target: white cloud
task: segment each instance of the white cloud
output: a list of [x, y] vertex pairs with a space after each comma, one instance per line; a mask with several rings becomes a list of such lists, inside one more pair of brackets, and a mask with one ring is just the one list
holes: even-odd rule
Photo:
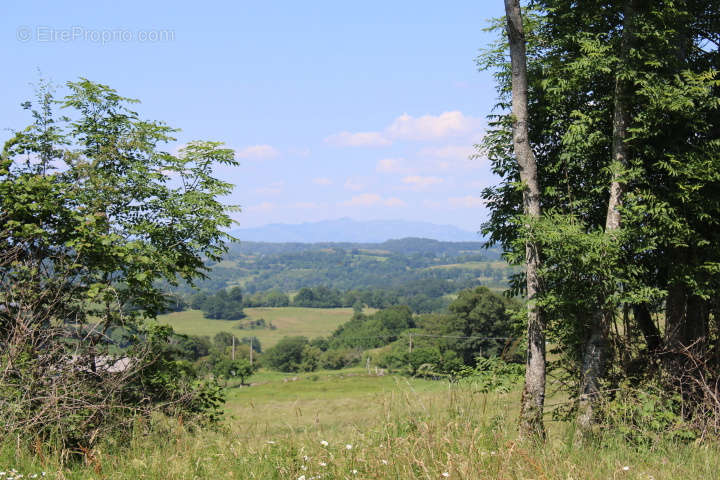
[[337, 146], [362, 147], [371, 147], [386, 146], [391, 144], [390, 140], [386, 139], [380, 132], [361, 132], [353, 133], [345, 131], [325, 137], [325, 142]]
[[405, 113], [399, 117], [385, 130], [388, 136], [398, 139], [409, 140], [434, 140], [463, 135], [470, 134], [483, 127], [483, 120], [475, 117], [465, 116], [461, 111], [449, 111], [436, 116], [430, 115], [426, 115], [419, 117], [414, 117]]
[[453, 197], [448, 199], [448, 203], [450, 206], [462, 208], [477, 208], [485, 206], [485, 201], [479, 197], [469, 195], [462, 197]]
[[385, 206], [392, 207], [399, 207], [406, 206], [406, 202], [400, 199], [395, 197], [392, 197], [387, 199], [383, 202]]
[[466, 160], [475, 152], [473, 147], [470, 145], [448, 145], [441, 147], [432, 147], [424, 148], [419, 151], [419, 154], [423, 156], [445, 159], [461, 159]]
[[406, 113], [398, 117], [382, 131], [358, 132], [354, 133], [345, 131], [326, 137], [325, 142], [340, 146], [350, 146], [354, 147], [371, 146], [388, 146], [395, 140], [418, 141], [434, 141], [452, 137], [471, 136], [481, 130], [484, 124], [483, 119], [465, 115], [459, 111], [450, 111], [435, 115], [426, 115], [414, 117]]
[[377, 206], [381, 205], [389, 207], [401, 207], [407, 205], [404, 201], [396, 197], [384, 198], [377, 194], [371, 193], [366, 193], [354, 196], [349, 200], [341, 203], [342, 206], [348, 206], [355, 207], [360, 206], [362, 207]]
[[252, 145], [254, 146], [249, 146], [242, 149], [236, 150], [235, 154], [237, 158], [254, 159], [260, 160], [274, 158], [279, 156], [279, 151], [273, 147], [269, 145]]
[[407, 176], [402, 179], [403, 183], [411, 186], [417, 189], [422, 189], [438, 184], [443, 183], [444, 180], [442, 178], [434, 176], [422, 176], [414, 175], [412, 176]]
[[348, 190], [355, 191], [360, 191], [364, 189], [365, 189], [365, 184], [360, 181], [356, 179], [350, 178], [348, 178], [344, 184], [344, 188]]
[[370, 206], [379, 204], [382, 200], [381, 196], [377, 194], [366, 193], [354, 196], [349, 200], [340, 205], [347, 206]]
[[386, 158], [378, 161], [376, 165], [376, 171], [384, 173], [394, 173], [407, 174], [411, 172], [411, 169], [406, 165], [406, 161], [401, 158]]
[[285, 181], [277, 181], [279, 182], [274, 182], [268, 185], [263, 187], [259, 187], [254, 190], [256, 193], [268, 195], [276, 195], [282, 193], [284, 189]]
[[317, 185], [330, 185], [334, 182], [332, 180], [326, 177], [321, 177], [317, 178], [314, 178], [311, 182]]

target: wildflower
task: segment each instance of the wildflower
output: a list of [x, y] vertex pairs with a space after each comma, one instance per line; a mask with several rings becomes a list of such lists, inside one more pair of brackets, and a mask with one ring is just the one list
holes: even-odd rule
[[326, 447], [330, 444], [325, 440], [323, 440], [320, 442], [322, 446]]
[[449, 472], [444, 472], [440, 475], [442, 475], [442, 477], [447, 478], [449, 477]]
[[350, 444], [346, 444], [345, 446], [346, 450], [350, 450], [354, 447]]
[[388, 461], [384, 459], [381, 460], [381, 461], [384, 465], [388, 465]]
[[307, 469], [308, 468], [304, 465], [302, 465], [301, 468], [301, 470], [306, 471]]
[[306, 479], [305, 475], [301, 475], [297, 480], [306, 480]]
[[355, 469], [353, 469], [352, 472], [354, 475], [357, 475], [358, 471]]
[[628, 466], [624, 466], [621, 468], [625, 471], [629, 471], [630, 467]]
[[325, 467], [328, 465], [324, 462], [319, 462], [319, 464], [321, 467]]

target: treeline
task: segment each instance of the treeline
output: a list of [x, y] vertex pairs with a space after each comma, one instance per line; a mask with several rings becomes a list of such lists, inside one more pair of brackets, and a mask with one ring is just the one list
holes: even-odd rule
[[[518, 276], [513, 285], [518, 292], [527, 292], [528, 369], [520, 419], [522, 435], [544, 437], [543, 412], [546, 378], [558, 378], [574, 403], [578, 440], [595, 439], [621, 416], [623, 434], [641, 437], [648, 431], [672, 436], [682, 429], [686, 439], [720, 437], [720, 294], [720, 110], [719, 55], [720, 1], [653, 2], [632, 0], [581, 2], [534, 0], [526, 16], [521, 14], [520, 1], [505, 1], [508, 18], [495, 23], [499, 38], [477, 61], [496, 75], [498, 102], [481, 146], [500, 181], [482, 192], [491, 216], [482, 228], [514, 264], [525, 266], [526, 277]], [[545, 363], [546, 338], [553, 346], [553, 362]], [[643, 418], [644, 408], [653, 412]]]
[[413, 313], [427, 313], [444, 311], [450, 303], [448, 295], [465, 288], [469, 288], [478, 285], [477, 279], [458, 282], [448, 279], [429, 278], [414, 281], [400, 288], [378, 289], [380, 288], [342, 291], [338, 289], [325, 286], [304, 287], [299, 290], [292, 300], [287, 294], [276, 290], [245, 295], [240, 287], [234, 287], [228, 290], [221, 290], [214, 294], [207, 292], [199, 292], [185, 301], [178, 295], [169, 296], [167, 311], [179, 311], [191, 308], [203, 311], [205, 317], [213, 319], [238, 320], [245, 317], [243, 309], [253, 307], [285, 307], [290, 306], [316, 308], [331, 308], [352, 307], [359, 310], [366, 307], [381, 309], [397, 305], [406, 305]]
[[[272, 291], [295, 292], [305, 287], [327, 285], [342, 291], [381, 288], [400, 288], [407, 284], [422, 280], [447, 279], [460, 283], [480, 279], [482, 284], [497, 288], [506, 288], [509, 276], [516, 270], [500, 261], [497, 250], [483, 250], [483, 244], [475, 242], [457, 243], [420, 239], [403, 239], [377, 244], [287, 244], [243, 243], [232, 245], [230, 250], [219, 262], [207, 262], [211, 269], [207, 278], [196, 282], [196, 289], [212, 292], [242, 284], [246, 295]], [[195, 291], [188, 285], [183, 284], [171, 290], [187, 297]]]
[[474, 367], [479, 358], [498, 356], [510, 362], [523, 362], [523, 357], [519, 352], [518, 327], [510, 312], [520, 307], [515, 302], [494, 293], [483, 286], [460, 292], [457, 299], [450, 304], [448, 314], [415, 314], [406, 306], [394, 306], [380, 310], [372, 314], [355, 313], [352, 318], [329, 336], [310, 339], [303, 337], [286, 337], [262, 356], [263, 365], [273, 369], [289, 372], [344, 368], [364, 362], [377, 367], [402, 371], [411, 374], [453, 375], [467, 367]]

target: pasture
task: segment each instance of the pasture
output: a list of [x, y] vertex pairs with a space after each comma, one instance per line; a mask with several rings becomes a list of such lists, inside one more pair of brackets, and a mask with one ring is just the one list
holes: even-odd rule
[[506, 393], [482, 393], [470, 383], [455, 384], [396, 376], [374, 376], [355, 368], [347, 371], [298, 374], [262, 372], [254, 378], [254, 386], [229, 388], [226, 419], [220, 430], [196, 430], [178, 421], [158, 421], [159, 432], [143, 436], [141, 427], [127, 451], [110, 444], [101, 445], [86, 461], [62, 467], [55, 457], [23, 456], [13, 453], [9, 443], [0, 454], [0, 469], [15, 469], [27, 476], [47, 471], [47, 478], [79, 479], [287, 479], [294, 480], [325, 479], [645, 479], [690, 479], [715, 478], [720, 468], [720, 449], [710, 442], [700, 446], [669, 442], [642, 447], [632, 446], [616, 435], [583, 447], [573, 446], [570, 424], [547, 417], [549, 437], [546, 445], [527, 444], [517, 440], [516, 423], [519, 389]]
[[[348, 321], [352, 316], [353, 312], [352, 308], [319, 308], [285, 307], [272, 308], [268, 307], [245, 308], [246, 318], [233, 321], [208, 319], [204, 317], [202, 312], [198, 310], [190, 310], [162, 315], [158, 317], [158, 321], [171, 325], [178, 333], [211, 337], [220, 332], [228, 332], [240, 338], [255, 335], [260, 341], [263, 349], [271, 347], [284, 337], [300, 335], [311, 339], [318, 336], [326, 336], [330, 334], [340, 325]], [[268, 328], [256, 329], [237, 329], [238, 325], [251, 320], [257, 320], [262, 318], [268, 324], [272, 323], [277, 328], [273, 330]], [[374, 311], [368, 308], [367, 312]]]

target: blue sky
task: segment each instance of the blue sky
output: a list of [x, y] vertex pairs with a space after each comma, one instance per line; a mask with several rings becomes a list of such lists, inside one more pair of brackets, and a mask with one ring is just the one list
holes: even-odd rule
[[[485, 160], [468, 160], [473, 144], [482, 137], [485, 116], [490, 112], [495, 97], [491, 74], [477, 71], [473, 58], [493, 39], [484, 31], [488, 19], [502, 15], [502, 1], [372, 1], [354, 2], [324, 1], [204, 2], [97, 1], [13, 1], [3, 4], [1, 57], [6, 69], [0, 99], [3, 115], [0, 128], [20, 128], [30, 121], [18, 104], [31, 97], [38, 70], [58, 84], [82, 76], [112, 86], [123, 95], [140, 99], [142, 115], [181, 128], [179, 143], [197, 139], [223, 141], [236, 150], [241, 166], [218, 173], [237, 186], [229, 202], [241, 205], [243, 212], [234, 215], [242, 228], [272, 223], [295, 223], [337, 218], [426, 220], [476, 230], [487, 214], [479, 197], [481, 188], [495, 181]], [[10, 135], [3, 129], [0, 140]]]

